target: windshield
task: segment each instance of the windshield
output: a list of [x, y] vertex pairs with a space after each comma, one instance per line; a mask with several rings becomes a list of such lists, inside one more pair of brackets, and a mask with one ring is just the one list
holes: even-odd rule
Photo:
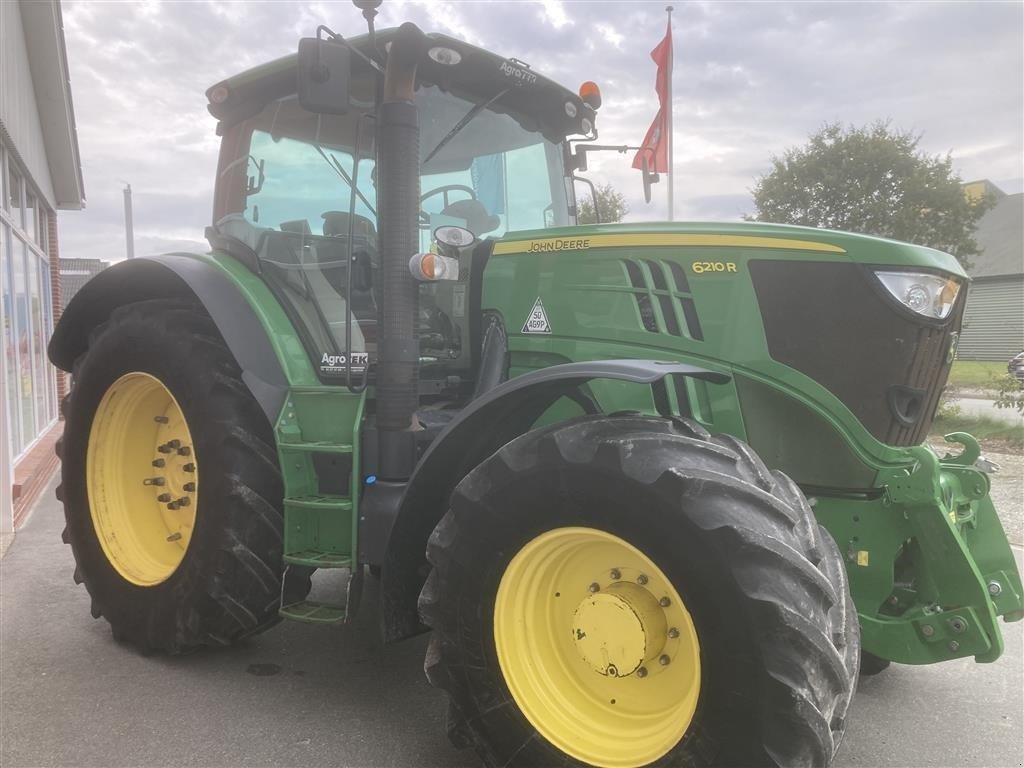
[[[216, 231], [256, 252], [266, 277], [306, 333], [323, 375], [343, 375], [349, 350], [354, 371], [362, 369], [375, 350], [378, 293], [376, 182], [372, 125], [358, 108], [340, 117], [303, 111], [294, 95], [273, 101], [255, 116], [228, 129], [222, 147], [215, 206]], [[498, 237], [510, 230], [570, 225], [562, 146], [523, 126], [513, 116], [482, 108], [467, 121], [465, 116], [481, 104], [429, 85], [420, 87], [416, 95], [421, 128], [421, 174], [420, 249], [429, 250], [432, 230], [446, 223], [468, 228], [481, 238]], [[421, 291], [421, 351], [426, 359], [459, 360], [466, 339], [466, 287], [469, 277], [468, 263], [458, 286], [424, 285]], [[352, 269], [348, 268], [348, 249], [352, 251]]]

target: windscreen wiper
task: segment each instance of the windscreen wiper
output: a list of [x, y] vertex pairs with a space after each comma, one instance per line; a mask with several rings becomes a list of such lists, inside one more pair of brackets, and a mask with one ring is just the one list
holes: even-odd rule
[[480, 102], [473, 106], [459, 122], [450, 130], [424, 159], [422, 165], [424, 166], [445, 146], [472, 120], [481, 112], [510, 91], [511, 87], [499, 92], [488, 100]]
[[320, 145], [313, 143], [314, 147], [328, 164], [350, 188], [368, 209], [372, 216], [376, 217], [376, 210], [354, 184], [352, 178], [345, 170], [338, 159], [332, 154], [325, 153]]

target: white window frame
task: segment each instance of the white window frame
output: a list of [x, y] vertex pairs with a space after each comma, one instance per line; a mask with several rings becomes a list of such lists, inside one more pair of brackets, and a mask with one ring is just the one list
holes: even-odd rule
[[[43, 350], [42, 367], [34, 344], [35, 330], [31, 302], [30, 272], [26, 259], [35, 257], [39, 270], [41, 311], [43, 326], [40, 330], [45, 340], [49, 338], [53, 321], [52, 287], [50, 283], [50, 257], [44, 245], [36, 242], [35, 234], [27, 232], [24, 227], [29, 219], [26, 208], [27, 196], [30, 192], [37, 202], [36, 219], [54, 214], [27, 172], [13, 157], [9, 146], [0, 140], [0, 172], [3, 178], [0, 188], [4, 205], [0, 205], [0, 219], [8, 236], [4, 243], [9, 260], [5, 258], [4, 281], [13, 278], [13, 258], [23, 258], [22, 267], [25, 277], [26, 301], [26, 321], [28, 325], [29, 355], [33, 388], [31, 400], [32, 418], [27, 430], [20, 400], [21, 359], [15, 354], [15, 371], [6, 370], [5, 374], [15, 376], [18, 383], [18, 404], [8, 404], [10, 420], [17, 419], [19, 441], [31, 436], [17, 452], [11, 440], [11, 461], [16, 461], [31, 449], [34, 444], [56, 421], [56, 409], [51, 410], [48, 403], [56, 401], [56, 393], [48, 391], [43, 401], [44, 412], [39, 414], [35, 386], [44, 385], [49, 389], [56, 388], [56, 376]], [[7, 210], [7, 188], [12, 166], [20, 178], [20, 222], [16, 218], [17, 211]], [[14, 340], [20, 330], [17, 308], [12, 306]], [[46, 381], [38, 382], [35, 377], [41, 366]], [[11, 296], [15, 295], [16, 286], [11, 285]], [[0, 364], [6, 366], [6, 354]]]

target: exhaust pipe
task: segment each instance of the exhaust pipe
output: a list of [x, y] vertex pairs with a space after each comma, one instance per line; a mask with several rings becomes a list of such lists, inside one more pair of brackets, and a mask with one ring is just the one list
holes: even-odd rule
[[377, 154], [378, 214], [382, 284], [378, 337], [377, 422], [379, 432], [379, 473], [382, 480], [404, 480], [412, 474], [416, 460], [414, 416], [418, 403], [418, 366], [419, 352], [416, 328], [418, 309], [417, 285], [409, 270], [409, 260], [419, 249], [418, 219], [420, 207], [419, 138], [418, 112], [413, 101], [417, 65], [427, 51], [427, 38], [415, 24], [403, 23], [391, 44], [386, 66], [382, 102], [379, 109]]

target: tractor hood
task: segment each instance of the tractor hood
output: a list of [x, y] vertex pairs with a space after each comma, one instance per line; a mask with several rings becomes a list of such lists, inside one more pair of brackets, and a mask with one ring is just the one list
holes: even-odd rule
[[496, 256], [539, 252], [564, 253], [602, 248], [682, 247], [686, 246], [743, 248], [767, 258], [773, 250], [786, 251], [774, 258], [818, 260], [844, 260], [869, 265], [914, 268], [942, 272], [966, 281], [967, 275], [959, 263], [952, 255], [930, 248], [872, 236], [808, 227], [752, 222], [643, 222], [582, 226], [567, 228], [509, 232], [496, 243], [493, 251]]

